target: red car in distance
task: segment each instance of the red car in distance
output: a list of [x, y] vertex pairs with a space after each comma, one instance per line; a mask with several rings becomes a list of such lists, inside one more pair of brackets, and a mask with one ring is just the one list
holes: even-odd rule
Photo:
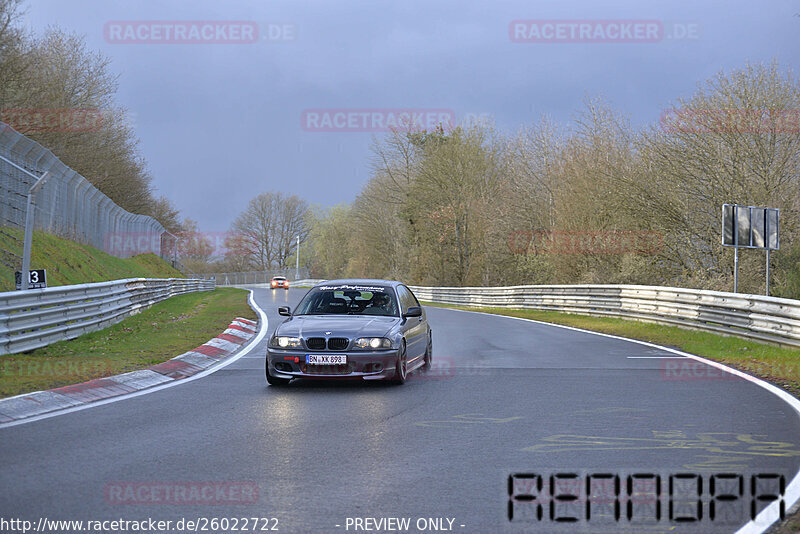
[[283, 288], [287, 290], [289, 289], [289, 281], [285, 277], [281, 276], [274, 276], [271, 280], [270, 285], [272, 290], [273, 289]]

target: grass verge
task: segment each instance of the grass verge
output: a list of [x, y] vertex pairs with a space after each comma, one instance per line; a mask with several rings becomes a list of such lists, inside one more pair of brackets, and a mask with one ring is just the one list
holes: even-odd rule
[[498, 308], [477, 308], [437, 304], [426, 302], [425, 305], [476, 311], [529, 319], [575, 327], [649, 342], [674, 348], [712, 360], [720, 362], [763, 379], [800, 398], [800, 349], [780, 347], [741, 338], [625, 319], [590, 316], [547, 311]]
[[[180, 278], [184, 277], [181, 273], [159, 257], [153, 254], [143, 254], [126, 259], [118, 258], [87, 245], [42, 232], [36, 231], [33, 236], [32, 246], [31, 269], [47, 269], [48, 287], [73, 284], [98, 282], [136, 277], [163, 278]], [[0, 249], [20, 252], [23, 233], [20, 229], [2, 228], [0, 235]], [[0, 291], [14, 291], [14, 270], [0, 261]]]
[[221, 333], [236, 316], [256, 320], [257, 316], [247, 303], [248, 291], [232, 288], [218, 288], [213, 291], [192, 293], [175, 296], [121, 322], [100, 331], [86, 334], [74, 340], [60, 342], [31, 352], [0, 356], [0, 398], [77, 383], [92, 379], [145, 368], [172, 358], [196, 347]]

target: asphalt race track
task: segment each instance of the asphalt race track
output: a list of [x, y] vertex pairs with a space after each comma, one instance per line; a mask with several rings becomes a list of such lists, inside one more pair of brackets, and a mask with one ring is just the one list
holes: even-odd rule
[[[393, 532], [400, 526], [387, 518], [408, 519], [410, 532], [448, 531], [469, 533], [516, 532], [735, 532], [750, 519], [752, 482], [763, 495], [783, 476], [787, 485], [800, 468], [800, 420], [790, 405], [756, 384], [646, 345], [552, 326], [482, 314], [427, 308], [434, 335], [434, 369], [427, 374], [415, 373], [404, 386], [364, 383], [295, 381], [286, 388], [267, 387], [264, 376], [265, 338], [257, 349], [207, 377], [132, 398], [11, 427], [0, 428], [0, 517], [32, 520], [127, 520], [198, 521], [227, 518], [227, 525], [206, 523], [206, 531], [254, 532], [277, 526], [279, 532]], [[270, 332], [280, 322], [276, 307], [295, 304], [306, 290], [255, 290], [255, 299], [268, 315]], [[729, 493], [738, 497], [715, 500], [715, 517], [711, 519], [711, 476], [729, 474], [715, 480], [716, 496]], [[546, 491], [552, 475], [561, 495], [579, 492], [551, 504]], [[578, 494], [590, 474], [608, 475], [592, 478], [593, 498]], [[277, 518], [271, 521], [245, 525], [241, 518]], [[512, 473], [513, 514], [509, 521], [509, 477]], [[203, 496], [183, 499], [194, 490]], [[183, 489], [182, 498], [168, 496]]]

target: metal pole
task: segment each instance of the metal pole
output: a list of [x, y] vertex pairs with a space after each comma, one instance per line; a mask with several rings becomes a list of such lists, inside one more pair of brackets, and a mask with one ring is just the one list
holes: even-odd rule
[[738, 262], [739, 264], [738, 257], [738, 246], [734, 249], [735, 251], [734, 274], [734, 293], [738, 292]]
[[765, 295], [768, 296], [770, 295], [770, 250], [768, 247], [766, 250], [766, 288]]
[[27, 198], [25, 230], [23, 250], [23, 257], [21, 278], [21, 289], [26, 291], [29, 287], [29, 279], [30, 263], [32, 247], [32, 236], [35, 218], [33, 210], [33, 204], [34, 196], [45, 183], [48, 172], [45, 172], [30, 188]]
[[297, 239], [297, 246], [296, 265], [295, 280], [299, 280], [299, 264], [300, 242], [300, 237], [298, 234]]

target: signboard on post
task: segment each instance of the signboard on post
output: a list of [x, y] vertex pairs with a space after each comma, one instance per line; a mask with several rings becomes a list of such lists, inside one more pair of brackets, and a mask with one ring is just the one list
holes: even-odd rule
[[779, 249], [779, 210], [775, 208], [769, 208], [728, 204], [722, 204], [722, 245], [735, 248], [734, 263], [734, 292], [738, 291], [738, 252], [740, 248], [761, 249], [766, 251], [766, 294], [769, 295], [769, 273], [770, 251]]
[[723, 204], [723, 246], [743, 248], [753, 248], [775, 250], [779, 250], [779, 210], [774, 208], [766, 208]]
[[[46, 276], [46, 270], [42, 269], [37, 270], [30, 270], [29, 272], [28, 289], [41, 289], [47, 287]], [[16, 289], [18, 290], [22, 289], [22, 272], [16, 270], [15, 275], [15, 281]]]

